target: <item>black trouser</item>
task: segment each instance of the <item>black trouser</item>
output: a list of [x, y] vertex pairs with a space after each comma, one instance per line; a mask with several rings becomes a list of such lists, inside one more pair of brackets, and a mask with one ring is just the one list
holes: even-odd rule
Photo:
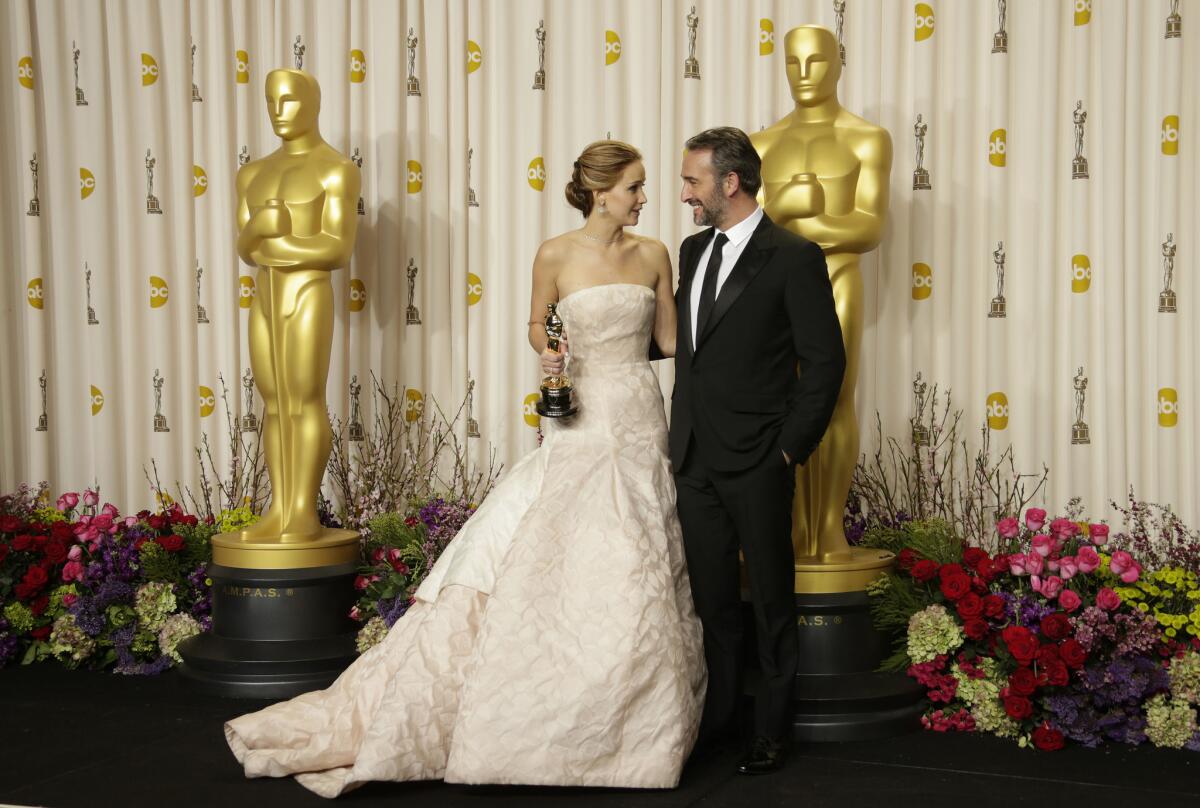
[[682, 468], [676, 472], [677, 500], [692, 591], [697, 613], [702, 622], [709, 681], [702, 728], [705, 736], [728, 730], [740, 694], [742, 628], [738, 547], [744, 556], [754, 615], [759, 660], [763, 676], [756, 695], [755, 733], [779, 741], [790, 735], [792, 697], [798, 660], [798, 637], [795, 623], [794, 558], [791, 533], [794, 474], [779, 451], [771, 451], [760, 465], [731, 475], [708, 469], [693, 440]]

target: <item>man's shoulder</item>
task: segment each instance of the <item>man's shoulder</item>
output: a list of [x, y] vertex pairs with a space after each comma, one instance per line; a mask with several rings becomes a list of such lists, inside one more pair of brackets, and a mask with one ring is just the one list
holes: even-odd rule
[[774, 246], [788, 252], [802, 252], [811, 249], [817, 245], [803, 236], [777, 224], [767, 218], [765, 225], [769, 239]]

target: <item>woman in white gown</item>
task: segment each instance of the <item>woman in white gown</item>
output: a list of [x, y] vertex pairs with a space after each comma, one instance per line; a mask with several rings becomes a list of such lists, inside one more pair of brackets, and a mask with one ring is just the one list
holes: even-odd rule
[[666, 355], [673, 355], [676, 325], [670, 260], [662, 242], [627, 234], [646, 202], [641, 154], [616, 140], [591, 144], [577, 160], [566, 198], [585, 215], [585, 225], [541, 244], [534, 265], [529, 341], [551, 368], [562, 358], [547, 349], [542, 320], [547, 303], [557, 301], [570, 341], [570, 374], [581, 411], [569, 419], [543, 419], [544, 444], [515, 464], [447, 548], [416, 593], [416, 601], [381, 643], [364, 654], [332, 686], [227, 722], [224, 735], [249, 777], [294, 775], [302, 785], [329, 798], [368, 781], [438, 779], [454, 782], [673, 788], [696, 737], [706, 684], [701, 629], [693, 609], [666, 450], [667, 434], [662, 396], [647, 357], [652, 336]]

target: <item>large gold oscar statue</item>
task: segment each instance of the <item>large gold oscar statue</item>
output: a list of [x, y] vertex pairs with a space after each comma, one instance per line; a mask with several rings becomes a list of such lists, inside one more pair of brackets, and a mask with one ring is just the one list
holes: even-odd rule
[[819, 244], [825, 250], [847, 361], [843, 385], [829, 426], [817, 450], [797, 472], [793, 525], [797, 593], [859, 592], [892, 562], [891, 554], [848, 547], [843, 528], [844, 508], [860, 447], [854, 404], [864, 318], [863, 286], [859, 263], [860, 255], [874, 249], [880, 241], [887, 211], [892, 150], [889, 132], [846, 111], [838, 102], [837, 87], [842, 68], [835, 34], [820, 26], [803, 26], [790, 30], [785, 37], [786, 75], [796, 107], [788, 116], [750, 137], [762, 159], [762, 187], [760, 202], [773, 221]]
[[266, 99], [272, 126], [283, 145], [270, 155], [242, 166], [237, 174], [238, 216], [238, 253], [243, 260], [258, 267], [255, 296], [249, 314], [250, 359], [256, 385], [265, 404], [263, 441], [272, 494], [270, 507], [258, 522], [236, 534], [222, 534], [214, 539], [214, 562], [227, 566], [271, 569], [313, 567], [358, 561], [358, 535], [352, 532], [324, 529], [318, 521], [317, 498], [332, 441], [325, 400], [334, 325], [332, 271], [347, 265], [354, 247], [358, 217], [354, 214], [362, 180], [357, 165], [323, 141], [318, 128], [320, 89], [313, 75], [298, 69], [271, 70], [266, 79]]

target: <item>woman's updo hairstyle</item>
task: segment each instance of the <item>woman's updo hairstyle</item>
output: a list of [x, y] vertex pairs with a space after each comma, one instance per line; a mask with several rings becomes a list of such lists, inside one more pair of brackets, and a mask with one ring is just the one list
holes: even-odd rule
[[642, 159], [640, 152], [629, 144], [614, 140], [601, 140], [589, 144], [575, 161], [571, 180], [566, 184], [565, 195], [569, 204], [579, 210], [585, 218], [590, 215], [594, 204], [594, 192], [608, 190], [615, 187], [626, 167]]

